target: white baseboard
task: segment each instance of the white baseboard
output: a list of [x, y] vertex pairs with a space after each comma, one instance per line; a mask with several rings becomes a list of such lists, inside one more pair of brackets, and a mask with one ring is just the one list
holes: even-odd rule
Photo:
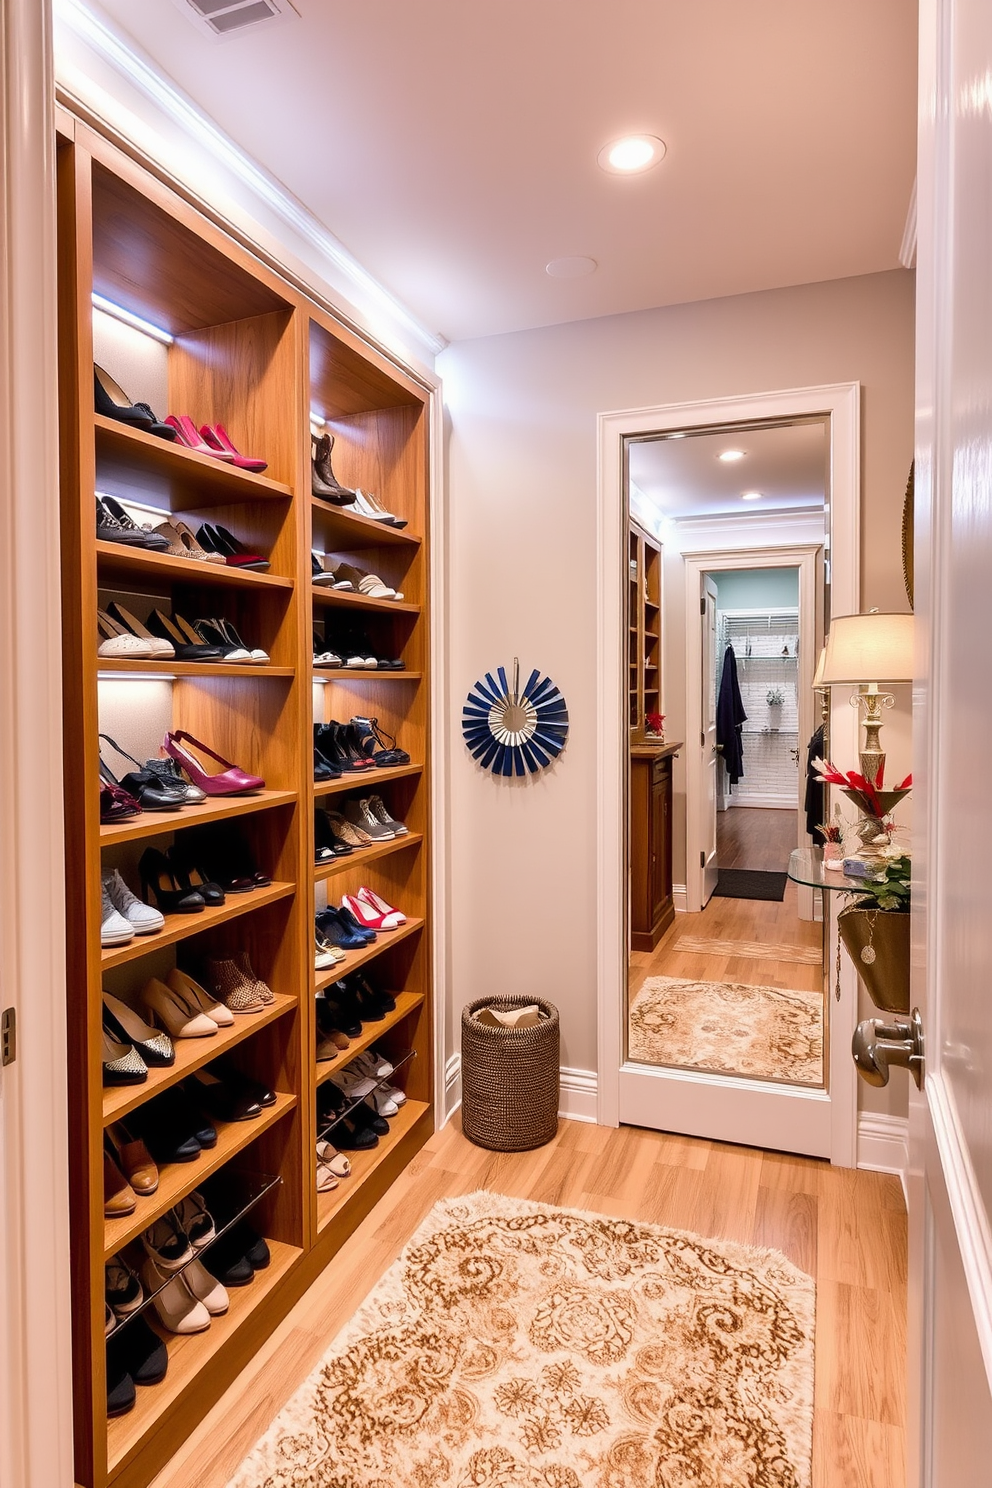
[[796, 811], [796, 798], [783, 797], [782, 795], [753, 793], [747, 797], [734, 797], [731, 804], [734, 809], [746, 808], [779, 809]]
[[908, 1151], [908, 1119], [871, 1112], [860, 1112], [858, 1118], [857, 1143], [857, 1166], [861, 1169], [894, 1174], [900, 1178], [905, 1196], [907, 1195]]
[[598, 1078], [595, 1071], [568, 1068], [563, 1066], [560, 1071], [560, 1105], [559, 1116], [566, 1119], [593, 1123], [597, 1122], [597, 1094]]
[[675, 909], [677, 913], [687, 913], [687, 888], [685, 884], [673, 884], [673, 898]]

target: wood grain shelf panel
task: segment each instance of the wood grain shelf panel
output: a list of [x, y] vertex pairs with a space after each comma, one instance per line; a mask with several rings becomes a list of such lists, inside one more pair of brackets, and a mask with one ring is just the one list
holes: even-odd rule
[[295, 668], [268, 664], [258, 665], [185, 662], [173, 660], [144, 660], [136, 661], [119, 658], [103, 658], [97, 657], [98, 678], [102, 678], [104, 673], [114, 673], [125, 677], [129, 674], [136, 674], [141, 677], [164, 675], [207, 680], [218, 677], [275, 678], [294, 678]]
[[194, 561], [156, 552], [98, 540], [95, 544], [98, 568], [98, 587], [107, 589], [106, 577], [124, 577], [137, 581], [170, 585], [180, 583], [195, 585], [228, 586], [251, 589], [290, 590], [294, 589], [294, 579], [280, 575]]
[[369, 1151], [348, 1152], [353, 1170], [348, 1177], [340, 1181], [337, 1189], [317, 1195], [318, 1230], [322, 1231], [343, 1208], [414, 1127], [429, 1108], [425, 1102], [407, 1100], [390, 1122], [389, 1134], [380, 1138], [377, 1147]]
[[422, 929], [425, 923], [423, 918], [409, 918], [406, 922], [393, 931], [380, 932], [380, 937], [376, 942], [360, 950], [345, 951], [346, 960], [338, 963], [327, 971], [317, 975], [315, 985], [319, 990], [338, 980], [371, 961], [389, 949]]
[[101, 953], [101, 969], [105, 971], [111, 968], [143, 957], [165, 946], [179, 942], [291, 895], [295, 892], [295, 883], [274, 882], [268, 886], [247, 893], [229, 894], [223, 905], [207, 907], [197, 914], [167, 914], [164, 929], [156, 934], [139, 936], [126, 945], [104, 948]]
[[[387, 614], [397, 613], [411, 615], [419, 615], [422, 611], [420, 606], [409, 602], [384, 599], [374, 599], [362, 594], [337, 591], [325, 586], [311, 584], [313, 601], [324, 608], [343, 608]], [[184, 560], [172, 560], [179, 563]]]
[[139, 1388], [135, 1408], [127, 1414], [107, 1422], [108, 1469], [111, 1475], [116, 1475], [140, 1447], [145, 1439], [188, 1387], [192, 1386], [213, 1357], [218, 1353], [265, 1302], [303, 1255], [303, 1250], [268, 1238], [270, 1265], [256, 1273], [251, 1285], [229, 1289], [230, 1306], [226, 1314], [212, 1319], [209, 1329], [193, 1335], [176, 1335], [159, 1328], [149, 1308], [149, 1319], [166, 1342], [169, 1355], [169, 1366], [165, 1379], [155, 1386]]
[[94, 416], [97, 469], [97, 490], [124, 500], [144, 500], [153, 505], [162, 504], [173, 512], [261, 500], [290, 500], [292, 487], [184, 447], [98, 414]]
[[323, 543], [324, 552], [355, 551], [370, 547], [395, 546], [418, 547], [422, 542], [421, 537], [409, 533], [403, 529], [355, 513], [314, 496], [312, 500], [313, 529]]
[[[423, 677], [422, 671], [394, 670], [383, 670], [368, 668], [336, 668], [313, 666], [313, 675], [315, 679], [339, 680], [350, 682], [374, 682], [391, 681], [398, 682], [411, 681], [419, 683]], [[137, 670], [138, 664], [134, 664]]]
[[190, 826], [203, 825], [294, 803], [298, 800], [296, 791], [262, 790], [254, 795], [241, 797], [234, 796], [209, 799], [203, 803], [188, 805], [177, 811], [144, 812], [121, 823], [102, 824], [100, 828], [100, 847], [105, 848], [129, 841], [166, 834]]
[[316, 1062], [316, 1083], [318, 1087], [338, 1071], [345, 1067], [379, 1038], [424, 1004], [423, 993], [400, 992], [395, 994], [396, 1008], [382, 1019], [376, 1022], [363, 1022], [363, 1031], [361, 1036], [350, 1041], [348, 1049], [340, 1051], [332, 1060]]
[[423, 834], [409, 832], [401, 836], [385, 842], [380, 845], [354, 849], [353, 853], [325, 863], [316, 864], [314, 870], [314, 881], [318, 882], [328, 880], [342, 873], [357, 869], [365, 864], [417, 845], [424, 841]]
[[263, 1109], [260, 1116], [250, 1120], [226, 1123], [214, 1120], [218, 1140], [215, 1148], [203, 1150], [199, 1158], [191, 1162], [166, 1164], [160, 1168], [160, 1182], [156, 1193], [146, 1198], [139, 1197], [136, 1209], [132, 1215], [104, 1221], [104, 1260], [109, 1261], [112, 1256], [210, 1176], [299, 1104], [295, 1095], [277, 1092], [276, 1103]]
[[358, 789], [363, 781], [375, 781], [383, 783], [410, 776], [423, 774], [424, 765], [412, 763], [407, 765], [378, 769], [371, 772], [367, 771], [350, 772], [339, 779], [317, 783], [314, 787], [315, 798]]
[[176, 1058], [173, 1066], [149, 1069], [148, 1081], [140, 1085], [105, 1088], [103, 1099], [103, 1121], [105, 1126], [119, 1120], [195, 1070], [228, 1052], [260, 1029], [264, 1028], [298, 1006], [298, 998], [284, 994], [275, 994], [275, 1001], [257, 1013], [235, 1014], [235, 1024], [219, 1030], [217, 1036], [175, 1040]]

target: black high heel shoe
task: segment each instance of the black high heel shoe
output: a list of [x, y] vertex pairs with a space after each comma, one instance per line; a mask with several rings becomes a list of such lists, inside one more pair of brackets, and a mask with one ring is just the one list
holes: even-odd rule
[[101, 732], [98, 737], [105, 742], [119, 755], [130, 762], [136, 768], [118, 781], [113, 775], [101, 755], [99, 765], [100, 775], [107, 784], [119, 787], [136, 800], [142, 810], [178, 810], [182, 808], [186, 800], [185, 789], [181, 784], [173, 784], [155, 773], [143, 767], [108, 735]]
[[270, 568], [269, 559], [246, 548], [225, 528], [218, 524], [203, 524], [196, 534], [197, 540], [205, 550], [222, 555], [229, 566], [263, 571]]
[[114, 419], [131, 427], [146, 431], [164, 439], [172, 441], [176, 440], [176, 430], [159, 420], [147, 403], [131, 403], [121, 388], [105, 370], [94, 363], [94, 383], [95, 411], [100, 415]]
[[202, 894], [192, 888], [183, 886], [175, 873], [174, 866], [164, 854], [156, 849], [148, 848], [143, 854], [138, 865], [143, 897], [147, 900], [151, 889], [160, 910], [167, 913], [200, 913], [205, 907], [205, 900]]
[[169, 617], [157, 608], [151, 611], [146, 622], [147, 628], [155, 635], [171, 643], [177, 660], [204, 662], [222, 662], [225, 658], [222, 647], [203, 644], [197, 636], [194, 644], [176, 623], [181, 617]]
[[194, 855], [190, 854], [184, 845], [174, 844], [167, 850], [166, 856], [183, 891], [200, 894], [207, 906], [219, 906], [225, 903], [225, 892], [221, 885], [211, 879], [197, 863]]

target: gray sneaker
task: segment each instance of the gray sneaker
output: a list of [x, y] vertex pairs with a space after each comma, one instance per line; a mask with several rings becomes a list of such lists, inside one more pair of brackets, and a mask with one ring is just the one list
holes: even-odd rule
[[385, 824], [379, 820], [371, 808], [369, 798], [347, 800], [344, 804], [344, 814], [347, 820], [365, 832], [377, 842], [390, 840], [396, 835], [393, 827]]
[[408, 827], [392, 817], [385, 806], [380, 796], [376, 794], [367, 798], [368, 807], [377, 821], [384, 826], [390, 828], [395, 836], [408, 835]]
[[101, 940], [101, 947], [108, 947], [126, 944], [134, 938], [135, 928], [116, 908], [109, 895], [106, 881], [102, 885]]

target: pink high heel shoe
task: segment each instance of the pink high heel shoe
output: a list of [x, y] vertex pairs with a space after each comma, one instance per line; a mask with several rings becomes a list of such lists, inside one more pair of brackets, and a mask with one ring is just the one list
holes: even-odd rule
[[234, 456], [226, 451], [215, 449], [202, 439], [192, 418], [188, 415], [177, 416], [169, 414], [164, 422], [175, 430], [177, 441], [187, 448], [222, 460], [228, 463], [233, 463]]
[[395, 910], [366, 887], [362, 887], [356, 895], [346, 895], [342, 897], [342, 903], [365, 929], [377, 931], [389, 931], [397, 928], [406, 921], [406, 917], [402, 912]]
[[[253, 793], [265, 787], [265, 782], [263, 778], [248, 774], [184, 731], [168, 732], [163, 742], [163, 750], [179, 764], [193, 782], [208, 796], [221, 796]], [[183, 739], [225, 767], [221, 773], [208, 774], [194, 755], [180, 743]]]
[[267, 467], [267, 461], [257, 458], [244, 456], [237, 450], [222, 424], [218, 423], [213, 425], [206, 424], [200, 427], [200, 434], [211, 453], [228, 460], [238, 468], [257, 473], [264, 471]]

